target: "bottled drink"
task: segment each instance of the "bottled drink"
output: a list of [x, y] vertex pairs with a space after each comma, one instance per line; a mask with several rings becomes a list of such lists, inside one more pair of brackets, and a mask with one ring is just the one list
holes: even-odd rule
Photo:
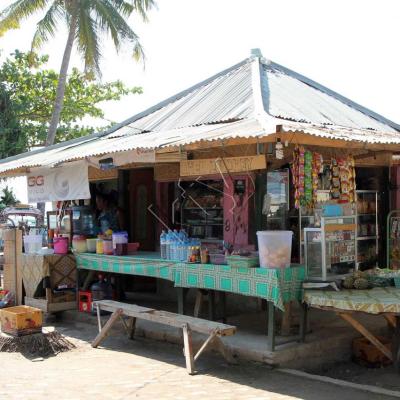
[[163, 229], [162, 232], [160, 236], [160, 254], [162, 259], [166, 259], [167, 258], [166, 249], [166, 237], [167, 235], [165, 231]]
[[168, 232], [166, 236], [166, 259], [170, 260], [171, 258], [171, 249], [172, 231], [170, 230], [168, 230]]

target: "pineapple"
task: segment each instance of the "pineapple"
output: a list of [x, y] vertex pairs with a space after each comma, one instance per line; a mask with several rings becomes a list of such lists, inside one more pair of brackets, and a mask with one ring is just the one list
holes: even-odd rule
[[353, 276], [348, 276], [343, 280], [342, 285], [345, 289], [352, 289], [355, 280]]
[[354, 284], [354, 288], [356, 289], [363, 290], [368, 289], [369, 285], [369, 283], [367, 279], [363, 278], [357, 278], [359, 279], [355, 279]]

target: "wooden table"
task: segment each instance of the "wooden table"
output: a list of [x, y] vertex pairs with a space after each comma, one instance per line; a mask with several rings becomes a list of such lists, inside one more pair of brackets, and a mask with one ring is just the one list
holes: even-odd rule
[[[376, 288], [368, 290], [342, 290], [338, 292], [334, 291], [320, 290], [305, 290], [303, 300], [307, 306], [335, 312], [340, 317], [348, 323], [368, 340], [387, 357], [392, 361], [399, 370], [400, 366], [400, 290], [391, 286], [386, 288]], [[393, 328], [393, 336], [392, 351], [388, 350], [380, 340], [355, 318], [356, 313], [364, 313], [383, 316]]]

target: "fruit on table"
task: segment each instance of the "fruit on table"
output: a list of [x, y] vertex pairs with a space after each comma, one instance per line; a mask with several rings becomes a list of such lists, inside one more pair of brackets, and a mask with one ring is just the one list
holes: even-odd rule
[[353, 276], [347, 276], [343, 281], [343, 287], [347, 289], [352, 289], [354, 284], [355, 279], [354, 278]]
[[357, 289], [361, 290], [368, 289], [369, 285], [369, 283], [367, 279], [363, 278], [357, 278], [359, 279], [355, 279], [354, 284], [354, 288]]

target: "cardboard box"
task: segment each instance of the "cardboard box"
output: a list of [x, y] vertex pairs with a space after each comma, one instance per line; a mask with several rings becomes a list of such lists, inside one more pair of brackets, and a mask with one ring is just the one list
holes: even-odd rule
[[40, 333], [42, 330], [42, 311], [36, 308], [25, 306], [14, 306], [16, 307], [11, 307], [0, 310], [1, 332], [16, 336], [21, 336], [36, 333]]

